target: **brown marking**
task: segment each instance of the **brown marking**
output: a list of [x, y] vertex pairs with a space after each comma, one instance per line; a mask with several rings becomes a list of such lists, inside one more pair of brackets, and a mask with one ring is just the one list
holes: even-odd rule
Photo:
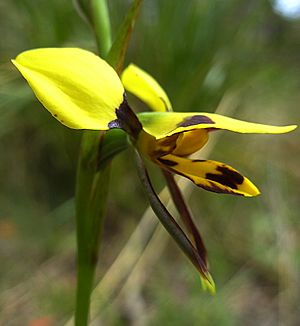
[[174, 173], [186, 178], [192, 181], [195, 185], [204, 189], [205, 190], [210, 191], [216, 193], [227, 194], [231, 194], [241, 196], [245, 196], [242, 194], [236, 193], [232, 190], [228, 189], [222, 189], [220, 188], [212, 182], [208, 180], [207, 180], [210, 185], [208, 186], [202, 185], [201, 183], [197, 183], [190, 177], [186, 175], [185, 174], [173, 169], [171, 167], [167, 170], [171, 170]]
[[244, 177], [236, 171], [231, 170], [225, 166], [218, 166], [216, 170], [220, 172], [221, 172], [221, 174], [207, 173], [206, 175], [206, 179], [214, 181], [219, 183], [225, 186], [227, 186], [233, 189], [238, 189], [238, 185], [242, 184], [244, 180]]
[[194, 163], [201, 162], [205, 162], [208, 160], [200, 159], [193, 159], [192, 162]]
[[158, 141], [160, 146], [168, 146], [172, 145], [172, 147], [175, 142], [176, 144], [177, 137], [178, 139], [180, 133], [177, 133], [172, 135], [161, 139]]
[[111, 129], [116, 128], [121, 128], [131, 136], [136, 139], [139, 133], [142, 129], [142, 125], [135, 114], [132, 110], [128, 104], [125, 92], [124, 91], [123, 97], [123, 101], [120, 105], [119, 108], [116, 108], [116, 113], [117, 119], [113, 120], [108, 123], [108, 127]]
[[168, 151], [161, 149], [156, 149], [158, 150], [153, 150], [155, 151], [151, 152], [151, 157], [152, 155], [156, 158], [160, 158], [159, 157], [167, 155], [167, 154], [171, 152], [169, 151]]
[[234, 191], [227, 189], [222, 189], [220, 188], [212, 182], [209, 182], [210, 186], [206, 186], [199, 184], [197, 185], [208, 191], [214, 192], [217, 193], [228, 194], [232, 194], [236, 195], [243, 196], [243, 194], [235, 193]]
[[229, 178], [235, 182], [236, 184], [240, 185], [244, 182], [244, 178], [239, 172], [232, 170], [225, 166], [218, 166], [217, 169], [220, 172], [224, 175], [228, 176], [228, 178]]
[[216, 123], [209, 118], [209, 117], [202, 115], [196, 115], [189, 117], [185, 119], [176, 126], [181, 127], [186, 127], [201, 124], [214, 124]]
[[158, 158], [158, 161], [165, 165], [172, 167], [172, 166], [176, 166], [178, 163], [171, 160], [160, 158]]
[[[195, 185], [204, 189], [205, 190], [217, 193], [226, 194], [231, 194], [240, 196], [244, 196], [243, 194], [237, 193], [230, 189], [223, 189], [219, 188], [213, 181], [215, 180], [207, 180], [207, 181], [209, 184], [209, 186], [202, 185], [201, 183], [197, 183], [192, 179], [194, 178], [190, 177], [179, 171], [174, 169], [171, 166], [166, 169], [172, 172], [188, 179], [192, 181]], [[160, 160], [167, 161], [159, 158], [159, 159], [157, 160], [162, 161]], [[173, 163], [176, 163], [172, 161], [170, 161]], [[219, 182], [219, 183], [221, 182], [217, 181], [215, 182]], [[231, 188], [234, 189], [236, 188]]]

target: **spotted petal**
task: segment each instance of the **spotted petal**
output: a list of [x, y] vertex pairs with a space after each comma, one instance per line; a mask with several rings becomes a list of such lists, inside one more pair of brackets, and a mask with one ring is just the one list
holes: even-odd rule
[[99, 57], [88, 51], [76, 48], [44, 48], [26, 51], [18, 55], [16, 59], [12, 61], [27, 81], [37, 97], [47, 110], [51, 112], [53, 116], [66, 126], [76, 129], [108, 130], [108, 123], [116, 118], [115, 110], [120, 107], [123, 100], [124, 89], [118, 76], [111, 66]]
[[130, 64], [123, 72], [121, 78], [123, 84], [126, 90], [127, 90], [136, 96], [144, 102], [154, 111], [171, 111], [171, 104], [169, 99], [166, 93], [154, 78], [134, 64]]
[[296, 125], [282, 126], [275, 126], [253, 123], [239, 120], [212, 113], [200, 113], [192, 112], [188, 113], [172, 112], [146, 112], [138, 114], [138, 117], [143, 125], [144, 130], [158, 139], [173, 135], [173, 134], [194, 129], [223, 129], [235, 132], [244, 133], [268, 133], [277, 134], [289, 132], [293, 130], [297, 127]]
[[188, 178], [198, 186], [210, 191], [219, 193], [232, 194], [247, 196], [255, 196], [260, 193], [256, 186], [248, 179], [242, 175], [236, 170], [226, 164], [210, 160], [193, 160], [180, 157], [170, 154], [168, 154], [158, 159], [158, 163], [165, 169]]

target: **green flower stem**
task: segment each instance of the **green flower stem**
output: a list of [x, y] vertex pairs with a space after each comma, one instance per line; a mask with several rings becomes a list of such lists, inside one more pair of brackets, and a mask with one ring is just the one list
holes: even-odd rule
[[[76, 304], [75, 313], [75, 326], [86, 326], [88, 322], [90, 300], [96, 264], [98, 259], [98, 253], [101, 237], [101, 231], [108, 190], [110, 167], [109, 163], [113, 156], [127, 147], [127, 141], [121, 131], [111, 131], [107, 133], [88, 131], [83, 134], [77, 173], [76, 194], [77, 249], [78, 255]], [[117, 37], [108, 56], [106, 56], [111, 46], [110, 22], [106, 0], [91, 0], [91, 6], [92, 12], [88, 17], [92, 19], [91, 23], [94, 28], [96, 38], [100, 56], [107, 57], [107, 61], [120, 73], [122, 68], [129, 41], [139, 9], [142, 0], [134, 0], [125, 18]]]
[[205, 279], [210, 283], [210, 276], [206, 267], [206, 265], [199, 255], [197, 250], [194, 247], [180, 227], [162, 203], [155, 192], [151, 183], [147, 172], [145, 168], [144, 163], [139, 153], [136, 151], [136, 160], [139, 176], [149, 200], [151, 206], [153, 210], [159, 219], [162, 224], [179, 246], [185, 254]]
[[[83, 134], [77, 172], [76, 189], [76, 220], [77, 242], [77, 288], [76, 293], [75, 326], [85, 326], [88, 324], [90, 300], [98, 254], [100, 240], [109, 182], [110, 166], [106, 164], [99, 169], [101, 158], [101, 148], [103, 144], [103, 137], [104, 133], [100, 132], [87, 131]], [[106, 0], [92, 0], [91, 4], [92, 14], [92, 24], [94, 28], [99, 54], [105, 57], [111, 46], [110, 20]]]
[[98, 251], [101, 234], [102, 224], [108, 190], [110, 165], [107, 165], [97, 172], [99, 151], [94, 149], [99, 148], [99, 142], [101, 145], [103, 134], [98, 132], [87, 132], [83, 135], [77, 173], [76, 196], [76, 214], [77, 246], [77, 287], [76, 298], [75, 321], [75, 326], [83, 326], [87, 325], [91, 292], [98, 255]]
[[97, 43], [98, 49], [100, 56], [105, 57], [109, 51], [111, 47], [112, 43], [111, 32], [111, 27], [108, 8], [106, 0], [91, 0], [91, 11], [95, 36]]

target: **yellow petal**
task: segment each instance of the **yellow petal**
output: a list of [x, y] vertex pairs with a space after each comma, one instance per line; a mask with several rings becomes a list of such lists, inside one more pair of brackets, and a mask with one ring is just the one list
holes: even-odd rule
[[235, 119], [216, 114], [199, 112], [200, 113], [192, 112], [188, 113], [170, 112], [146, 112], [138, 114], [138, 116], [145, 131], [149, 133], [158, 139], [175, 134], [176, 133], [196, 129], [223, 129], [235, 132], [244, 133], [266, 133], [277, 134], [290, 132], [296, 128], [296, 125], [282, 126], [274, 126], [248, 122]]
[[[187, 156], [199, 150], [207, 143], [208, 139], [208, 131], [204, 129], [194, 129], [196, 130], [192, 130], [184, 132], [178, 134], [178, 137], [176, 141], [176, 146], [174, 150], [173, 149], [172, 154], [179, 156]], [[168, 138], [172, 136], [168, 136], [167, 138]]]
[[134, 64], [130, 64], [123, 72], [121, 78], [123, 84], [126, 90], [127, 90], [136, 96], [144, 102], [154, 111], [171, 111], [171, 104], [169, 98], [165, 92], [154, 78]]
[[203, 129], [198, 129], [172, 135], [164, 138], [158, 139], [147, 133], [143, 129], [139, 134], [139, 136], [136, 145], [140, 152], [151, 160], [155, 160], [155, 158], [163, 156], [167, 154], [173, 154], [177, 156], [187, 156], [197, 151], [203, 147], [206, 143], [208, 139], [208, 132]]
[[198, 186], [210, 191], [219, 193], [234, 194], [246, 196], [255, 196], [260, 193], [256, 186], [248, 179], [242, 175], [236, 170], [229, 166], [222, 163], [210, 160], [192, 160], [180, 157], [170, 154], [169, 154], [157, 159], [157, 163], [164, 168], [174, 173], [176, 173], [189, 179]]
[[108, 123], [116, 118], [115, 110], [119, 107], [123, 100], [124, 89], [118, 76], [111, 66], [99, 57], [88, 51], [76, 48], [44, 48], [26, 51], [18, 55], [16, 59], [12, 61], [27, 81], [38, 99], [51, 114], [62, 123], [70, 128], [81, 129], [108, 130]]

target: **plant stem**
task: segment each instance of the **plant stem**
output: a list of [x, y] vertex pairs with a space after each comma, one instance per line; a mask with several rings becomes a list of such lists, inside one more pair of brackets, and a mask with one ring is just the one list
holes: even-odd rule
[[[98, 256], [102, 225], [108, 191], [110, 168], [107, 164], [98, 171], [101, 149], [101, 145], [104, 133], [89, 131], [85, 131], [82, 137], [81, 149], [78, 164], [76, 186], [76, 220], [77, 242], [77, 285], [75, 315], [75, 326], [85, 326], [88, 324], [90, 299]], [[99, 54], [105, 58], [111, 46], [110, 20], [106, 0], [92, 0], [91, 5], [94, 30], [98, 48]]]
[[111, 28], [108, 8], [106, 0], [91, 0], [91, 8], [94, 30], [95, 36], [98, 48], [99, 55], [105, 58], [110, 49], [112, 44], [111, 32]]

